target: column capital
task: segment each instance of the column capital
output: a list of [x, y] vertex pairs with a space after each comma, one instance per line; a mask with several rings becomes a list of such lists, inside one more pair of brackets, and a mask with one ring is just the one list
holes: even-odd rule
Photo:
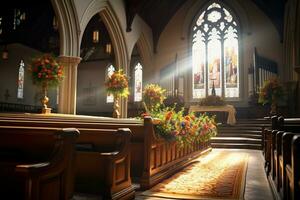
[[82, 58], [81, 57], [67, 56], [62, 55], [58, 57], [59, 61], [59, 62], [66, 63], [71, 63], [77, 65], [81, 62]]

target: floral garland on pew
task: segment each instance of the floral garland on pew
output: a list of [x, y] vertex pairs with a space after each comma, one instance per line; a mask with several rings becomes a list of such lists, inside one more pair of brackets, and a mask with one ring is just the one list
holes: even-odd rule
[[[204, 142], [217, 135], [217, 128], [216, 123], [214, 117], [210, 117], [205, 114], [203, 114], [198, 117], [193, 113], [184, 114], [184, 107], [178, 112], [175, 111], [175, 107], [164, 107], [161, 103], [162, 101], [155, 102], [155, 107], [149, 110], [146, 103], [144, 103], [146, 113], [142, 114], [142, 117], [147, 116], [152, 116], [153, 120], [155, 131], [158, 136], [163, 138], [168, 141], [177, 141], [180, 147], [186, 146], [190, 146], [196, 141]], [[155, 96], [157, 100], [160, 99], [164, 99], [164, 90], [160, 88], [161, 87], [155, 84], [156, 89], [151, 93], [143, 92], [143, 99], [152, 99], [148, 95]], [[154, 91], [157, 91], [156, 94]], [[154, 87], [153, 85], [150, 87]]]

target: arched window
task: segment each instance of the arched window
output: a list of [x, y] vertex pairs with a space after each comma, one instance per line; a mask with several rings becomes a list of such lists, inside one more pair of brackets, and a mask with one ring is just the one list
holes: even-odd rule
[[25, 67], [23, 60], [21, 60], [19, 65], [18, 80], [17, 98], [19, 99], [23, 99], [24, 93], [23, 95], [24, 83], [24, 65]]
[[228, 98], [234, 98], [239, 97], [239, 56], [238, 54], [239, 50], [238, 25], [236, 20], [230, 12], [220, 4], [215, 2], [209, 5], [199, 16], [195, 21], [192, 27], [192, 61], [193, 71], [192, 69], [193, 77], [193, 98], [202, 98], [212, 93], [212, 89], [214, 85], [216, 94]]
[[[107, 74], [106, 72], [107, 78], [109, 77], [114, 73], [115, 69], [113, 65], [111, 63], [107, 68]], [[113, 103], [114, 99], [112, 94], [110, 95], [107, 94], [107, 98], [106, 102], [109, 103]]]
[[142, 77], [143, 79], [142, 75], [143, 71], [142, 70], [142, 66], [139, 62], [135, 65], [134, 70], [134, 101], [137, 102], [141, 101], [142, 99]]

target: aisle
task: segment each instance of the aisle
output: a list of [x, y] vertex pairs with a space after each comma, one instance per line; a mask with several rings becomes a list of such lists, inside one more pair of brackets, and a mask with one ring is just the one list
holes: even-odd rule
[[[225, 149], [214, 149], [212, 153], [220, 153], [225, 151], [229, 154], [235, 153], [235, 155], [241, 155], [247, 154], [248, 156], [248, 168], [246, 178], [246, 184], [244, 196], [245, 200], [272, 200], [273, 198], [272, 193], [263, 168], [263, 158], [261, 152], [262, 151], [250, 150], [245, 150]], [[162, 198], [151, 196], [144, 196], [143, 197], [142, 192], [137, 192], [136, 195], [136, 199], [139, 200], [147, 199], [160, 200], [164, 200], [169, 199], [167, 198]], [[187, 182], [187, 186], [189, 185]]]

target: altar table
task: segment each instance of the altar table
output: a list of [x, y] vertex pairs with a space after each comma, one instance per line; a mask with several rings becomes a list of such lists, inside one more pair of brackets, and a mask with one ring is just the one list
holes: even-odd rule
[[236, 119], [235, 114], [236, 116], [236, 111], [234, 107], [235, 106], [230, 105], [218, 106], [203, 106], [193, 105], [189, 107], [189, 112], [204, 112], [213, 111], [224, 112], [228, 112], [227, 124], [233, 125], [236, 124]]

